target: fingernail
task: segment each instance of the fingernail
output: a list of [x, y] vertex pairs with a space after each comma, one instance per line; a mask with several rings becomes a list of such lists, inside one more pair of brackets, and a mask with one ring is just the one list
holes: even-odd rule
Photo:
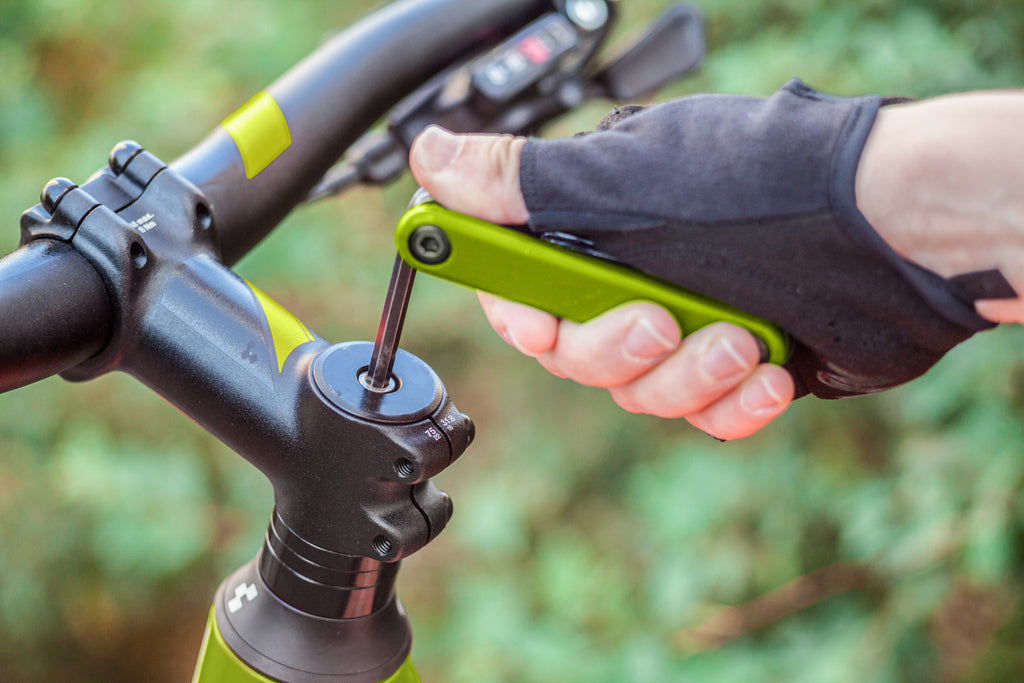
[[523, 349], [518, 340], [512, 332], [506, 329], [501, 332], [501, 337], [511, 346], [524, 355], [529, 355]]
[[784, 401], [766, 377], [757, 382], [745, 387], [740, 397], [740, 403], [746, 411], [754, 415], [767, 414], [775, 412]]
[[708, 375], [717, 380], [724, 380], [732, 378], [749, 370], [752, 366], [735, 348], [727, 338], [722, 337], [715, 341], [705, 354], [703, 361], [703, 368]]
[[444, 169], [454, 161], [459, 149], [459, 141], [457, 137], [439, 126], [433, 125], [424, 130], [420, 135], [415, 146], [415, 154], [416, 162], [425, 170], [429, 172], [436, 172]]
[[531, 357], [535, 354], [531, 354], [524, 350], [524, 349], [514, 334], [506, 327], [502, 326], [501, 328], [495, 328], [501, 338], [508, 344], [521, 353]]
[[677, 341], [666, 337], [657, 330], [648, 318], [642, 317], [635, 321], [627, 333], [623, 343], [623, 352], [631, 359], [641, 361], [649, 361], [663, 356], [675, 349], [677, 345]]

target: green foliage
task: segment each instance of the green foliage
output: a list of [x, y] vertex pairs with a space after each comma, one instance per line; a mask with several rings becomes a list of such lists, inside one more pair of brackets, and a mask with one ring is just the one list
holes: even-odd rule
[[[478, 422], [478, 442], [439, 482], [454, 496], [456, 515], [444, 536], [405, 564], [400, 589], [415, 626], [417, 660], [428, 681], [1005, 681], [1022, 669], [1024, 540], [1021, 329], [1002, 329], [978, 336], [916, 383], [884, 395], [829, 404], [805, 398], [764, 434], [741, 443], [719, 444], [678, 423], [624, 414], [605, 395], [554, 379], [492, 335], [468, 292], [421, 279], [406, 326], [405, 346], [435, 366], [459, 405]], [[21, 680], [188, 680], [212, 591], [222, 576], [255, 553], [273, 502], [268, 485], [249, 466], [129, 379], [117, 375], [74, 387], [53, 379], [0, 398], [0, 679]], [[52, 175], [85, 179], [121, 138], [136, 138], [166, 160], [184, 151], [229, 112], [314, 47], [330, 27], [344, 26], [376, 3], [181, 1], [174, 3], [8, 0], [0, 8], [0, 215], [9, 227], [0, 239], [4, 252], [17, 244], [17, 217]], [[665, 91], [664, 98], [704, 90], [766, 94], [794, 75], [829, 92], [931, 95], [970, 89], [1020, 85], [1024, 76], [1024, 4], [1002, 0], [870, 1], [839, 6], [824, 0], [721, 0], [705, 3], [711, 50], [702, 73]], [[330, 205], [299, 211], [239, 266], [241, 272], [331, 340], [371, 337], [392, 261], [389, 233], [413, 187], [407, 180], [383, 191], [358, 191]], [[664, 0], [621, 2], [625, 27], [636, 27], [667, 4]], [[592, 126], [606, 108], [600, 105], [558, 124], [551, 134], [568, 134]]]

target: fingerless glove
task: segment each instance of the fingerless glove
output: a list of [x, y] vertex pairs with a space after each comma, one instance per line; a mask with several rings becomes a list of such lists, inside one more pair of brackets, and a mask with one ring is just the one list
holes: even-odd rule
[[993, 325], [977, 315], [963, 283], [975, 281], [988, 296], [1016, 296], [997, 272], [950, 281], [901, 258], [880, 237], [857, 208], [854, 190], [858, 161], [883, 100], [877, 97], [841, 98], [826, 96], [794, 80], [766, 99], [726, 95], [693, 96], [634, 112], [626, 110], [602, 130], [567, 140], [528, 140], [521, 158], [521, 187], [530, 214], [529, 229], [535, 233], [564, 232], [591, 243], [595, 250], [662, 279], [701, 292], [779, 324], [790, 334], [795, 347], [788, 366], [801, 392], [829, 398], [880, 391], [920, 376], [956, 344]]

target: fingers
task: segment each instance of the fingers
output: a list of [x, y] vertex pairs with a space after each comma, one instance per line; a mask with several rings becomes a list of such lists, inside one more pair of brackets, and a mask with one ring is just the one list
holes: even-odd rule
[[624, 385], [610, 388], [613, 399], [626, 410], [669, 418], [684, 418], [707, 433], [722, 439], [738, 439], [753, 434], [782, 413], [792, 401], [794, 392], [793, 379], [782, 367], [760, 363], [760, 350], [753, 336], [737, 327], [722, 322], [703, 329], [686, 338], [680, 348], [647, 373]]
[[619, 386], [633, 381], [646, 373], [680, 346], [681, 340], [680, 331], [673, 317], [661, 307], [648, 303], [634, 303], [614, 309], [584, 324], [561, 321], [554, 345], [546, 352], [537, 356], [539, 362], [554, 374], [572, 379], [580, 384], [605, 388]]
[[708, 434], [724, 439], [737, 439], [755, 433], [783, 412], [793, 400], [793, 380], [785, 369], [760, 363], [760, 349], [754, 337], [743, 329], [724, 323], [709, 326], [681, 340], [674, 320], [666, 311], [652, 304], [638, 303], [620, 307], [582, 325], [559, 320], [543, 312], [482, 293], [479, 298], [490, 323], [506, 341], [523, 353], [534, 357], [553, 374], [587, 385], [608, 388], [615, 402], [628, 411], [670, 418], [684, 418]]
[[627, 385], [615, 388], [613, 395], [617, 402], [635, 412], [643, 412], [665, 417], [681, 417], [698, 413], [743, 381], [753, 372], [759, 361], [759, 350], [753, 337], [739, 328], [721, 322], [691, 334], [678, 351], [659, 364], [658, 371], [639, 377]]
[[504, 299], [485, 292], [477, 292], [484, 313], [494, 330], [509, 344], [527, 356], [537, 357], [548, 352], [555, 347], [558, 338], [559, 326], [559, 319], [540, 310]]
[[680, 345], [680, 332], [672, 316], [660, 307], [647, 303], [637, 303], [617, 308], [583, 325], [563, 321], [539, 310], [480, 292], [478, 296], [488, 321], [503, 339], [524, 354], [535, 358], [552, 373], [588, 386], [611, 387], [626, 383], [645, 373]]
[[991, 322], [1002, 323], [1013, 323], [1024, 324], [1024, 299], [1018, 298], [1016, 299], [997, 299], [979, 300], [974, 303], [977, 313]]
[[791, 404], [794, 390], [793, 379], [786, 370], [778, 366], [765, 364], [760, 366], [738, 386], [703, 410], [685, 417], [689, 422], [698, 428], [720, 439], [729, 440], [743, 438], [756, 432], [780, 415]]
[[454, 135], [437, 126], [430, 126], [419, 135], [411, 148], [410, 167], [415, 178], [438, 202], [451, 209], [497, 223], [515, 225], [527, 223], [528, 212], [519, 187], [519, 158], [526, 139], [503, 135]]

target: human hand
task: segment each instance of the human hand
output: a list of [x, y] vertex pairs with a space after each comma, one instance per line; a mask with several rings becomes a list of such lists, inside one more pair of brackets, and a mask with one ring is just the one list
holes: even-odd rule
[[[727, 323], [714, 324], [683, 339], [670, 313], [651, 303], [635, 303], [620, 307], [581, 325], [559, 319], [547, 313], [482, 293], [479, 299], [490, 324], [511, 346], [536, 359], [552, 373], [588, 386], [607, 388], [617, 404], [628, 411], [670, 418], [681, 417], [719, 439], [738, 439], [758, 431], [785, 410], [794, 395], [793, 379], [782, 367], [760, 363], [760, 348], [751, 333]], [[416, 179], [434, 198], [449, 208], [499, 224], [525, 224], [529, 216], [519, 185], [519, 162], [524, 139], [505, 136], [454, 136], [434, 126], [423, 133], [413, 146], [409, 164]]]

